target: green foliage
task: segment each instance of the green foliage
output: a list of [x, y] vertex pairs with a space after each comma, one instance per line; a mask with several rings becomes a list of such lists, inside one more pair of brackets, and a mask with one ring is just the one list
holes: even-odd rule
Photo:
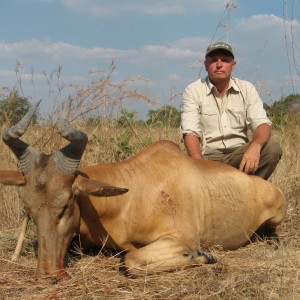
[[279, 127], [286, 124], [287, 120], [290, 119], [294, 119], [299, 121], [300, 117], [300, 95], [298, 94], [292, 94], [275, 102], [270, 106], [264, 106], [267, 111], [268, 115], [271, 119], [274, 127]]
[[166, 105], [167, 106], [163, 106], [159, 109], [155, 110], [150, 110], [148, 113], [148, 118], [147, 123], [148, 125], [152, 124], [157, 126], [172, 127], [179, 127], [180, 125], [180, 111], [175, 108], [174, 106]]
[[101, 118], [99, 117], [89, 117], [86, 122], [87, 126], [91, 126], [93, 127], [97, 126], [101, 124]]
[[115, 120], [118, 126], [125, 128], [129, 126], [133, 126], [137, 121], [136, 120], [137, 111], [129, 112], [128, 110], [124, 109], [121, 110], [121, 116]]
[[[32, 106], [28, 100], [28, 99], [24, 97], [20, 97], [17, 92], [13, 92], [7, 97], [1, 100], [0, 101], [0, 125], [3, 125], [5, 123], [12, 124], [16, 124], [28, 111], [31, 107]], [[37, 115], [34, 115], [33, 120], [35, 123], [37, 119]]]
[[130, 144], [130, 140], [132, 135], [129, 131], [126, 130], [126, 131], [121, 134], [121, 135], [117, 140], [117, 149], [118, 147], [117, 154], [117, 159], [124, 159], [132, 155], [132, 148]]

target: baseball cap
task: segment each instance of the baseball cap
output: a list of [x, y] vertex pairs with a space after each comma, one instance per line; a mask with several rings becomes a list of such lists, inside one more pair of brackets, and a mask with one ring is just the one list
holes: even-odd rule
[[211, 53], [217, 50], [223, 50], [227, 52], [234, 58], [234, 55], [232, 47], [227, 43], [221, 42], [217, 42], [208, 46], [207, 50], [206, 51], [205, 57], [209, 55]]

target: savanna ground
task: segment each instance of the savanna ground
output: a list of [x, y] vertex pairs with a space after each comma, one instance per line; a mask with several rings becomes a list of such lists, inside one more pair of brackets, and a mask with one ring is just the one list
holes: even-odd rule
[[[144, 276], [140, 278], [131, 278], [121, 275], [118, 270], [119, 258], [113, 255], [107, 256], [102, 249], [92, 256], [79, 252], [76, 257], [68, 255], [68, 271], [71, 276], [56, 283], [35, 276], [36, 262], [36, 234], [34, 225], [30, 222], [21, 256], [15, 263], [11, 261], [23, 217], [21, 196], [22, 188], [0, 186], [0, 299], [239, 299], [300, 299], [300, 207], [298, 201], [300, 197], [300, 159], [299, 155], [300, 137], [299, 123], [292, 120], [274, 132], [274, 138], [278, 140], [285, 154], [270, 180], [283, 190], [288, 202], [288, 211], [285, 220], [277, 229], [281, 242], [279, 246], [264, 241], [252, 243], [235, 251], [223, 251], [217, 248], [210, 249], [218, 261], [216, 264], [200, 266], [187, 270]], [[88, 126], [82, 123], [72, 123], [89, 134], [89, 142], [81, 163], [85, 165], [118, 161], [133, 155], [148, 144], [161, 139], [168, 139], [180, 144], [178, 128], [160, 127], [131, 127], [121, 129], [109, 124], [98, 124], [98, 126]], [[22, 138], [36, 148], [49, 153], [61, 147], [63, 142], [53, 127], [32, 125]], [[0, 169], [16, 169], [17, 161], [8, 148], [1, 141], [0, 146]]]

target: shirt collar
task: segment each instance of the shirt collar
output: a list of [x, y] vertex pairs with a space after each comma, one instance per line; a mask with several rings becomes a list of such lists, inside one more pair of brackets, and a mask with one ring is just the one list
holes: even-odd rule
[[231, 77], [230, 83], [230, 87], [237, 92], [241, 92], [241, 90], [236, 81], [236, 78], [235, 77]]
[[[240, 92], [240, 89], [236, 82], [235, 78], [233, 77], [231, 77], [230, 80], [228, 90], [233, 89], [235, 91]], [[215, 87], [211, 82], [208, 77], [207, 75], [206, 80], [206, 91], [207, 95], [211, 94], [213, 91], [213, 90]]]

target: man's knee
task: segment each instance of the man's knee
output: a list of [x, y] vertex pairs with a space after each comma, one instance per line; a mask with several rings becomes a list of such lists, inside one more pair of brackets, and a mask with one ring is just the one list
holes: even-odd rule
[[255, 175], [259, 176], [264, 179], [267, 180], [271, 175], [272, 174], [281, 158], [283, 152], [280, 146], [277, 142], [270, 140], [265, 146], [262, 151], [258, 169]]
[[270, 140], [265, 146], [262, 151], [261, 155], [266, 161], [275, 163], [276, 164], [278, 163], [281, 158], [283, 153], [282, 149], [279, 144], [275, 141], [274, 140]]

